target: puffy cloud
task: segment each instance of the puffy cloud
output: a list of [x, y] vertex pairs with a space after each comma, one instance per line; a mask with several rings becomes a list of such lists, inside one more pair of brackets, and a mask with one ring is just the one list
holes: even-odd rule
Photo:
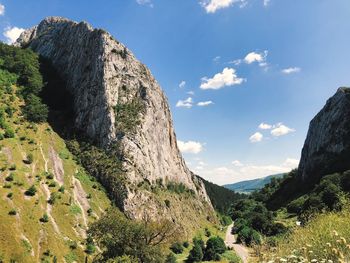
[[201, 4], [205, 9], [207, 13], [214, 13], [218, 10], [222, 9], [227, 8], [235, 4], [240, 4], [240, 7], [244, 7], [246, 3], [246, 0], [204, 0], [199, 2], [201, 3]]
[[233, 163], [232, 164], [237, 167], [242, 167], [243, 165], [239, 160], [235, 160], [231, 162]]
[[235, 69], [227, 67], [223, 69], [222, 73], [218, 73], [214, 75], [214, 77], [207, 79], [209, 78], [202, 78], [202, 83], [199, 87], [204, 90], [210, 89], [214, 89], [215, 90], [220, 89], [226, 86], [230, 86], [237, 85], [241, 84], [244, 80], [243, 78], [239, 78], [236, 73]]
[[290, 68], [286, 68], [281, 71], [283, 74], [290, 74], [297, 73], [301, 71], [301, 68], [297, 67], [288, 67]]
[[151, 0], [136, 0], [136, 2], [140, 5], [147, 5], [153, 8], [153, 4]]
[[185, 100], [179, 100], [176, 105], [176, 107], [178, 107], [191, 108], [193, 105], [193, 99], [190, 97]]
[[264, 51], [263, 53], [251, 52], [246, 55], [244, 59], [244, 62], [248, 64], [252, 64], [252, 63], [256, 62], [260, 63], [260, 66], [265, 66], [268, 64], [265, 62], [268, 54], [268, 51]]
[[215, 104], [211, 101], [202, 101], [204, 102], [199, 102], [198, 101], [197, 106], [203, 106], [201, 107], [206, 106], [210, 106], [208, 105]]
[[5, 13], [5, 6], [2, 4], [0, 4], [0, 16], [3, 16]]
[[186, 80], [185, 82], [184, 80], [180, 82], [179, 87], [180, 88], [184, 88], [186, 84]]
[[273, 126], [269, 124], [265, 123], [261, 123], [258, 127], [259, 129], [266, 130], [271, 129]]
[[25, 29], [16, 27], [7, 27], [3, 33], [4, 36], [6, 37], [7, 41], [8, 44], [12, 44], [17, 40], [21, 33], [25, 31]]
[[262, 141], [263, 137], [263, 135], [259, 132], [254, 133], [252, 136], [251, 135], [249, 139], [251, 143], [254, 143]]
[[292, 132], [295, 132], [295, 129], [290, 128], [286, 126], [281, 123], [277, 123], [279, 124], [274, 125], [274, 127], [271, 131], [271, 134], [276, 137], [282, 136], [288, 134]]
[[178, 140], [177, 142], [179, 149], [182, 153], [187, 153], [196, 154], [200, 153], [203, 149], [203, 145], [199, 142], [192, 141], [188, 141], [186, 142]]

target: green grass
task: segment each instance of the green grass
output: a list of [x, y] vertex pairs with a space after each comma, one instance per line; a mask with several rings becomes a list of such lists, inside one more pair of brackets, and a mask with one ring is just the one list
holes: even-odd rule
[[[20, 108], [24, 101], [17, 98], [11, 104], [16, 110], [12, 117], [6, 116], [6, 122], [15, 130], [15, 137], [0, 140], [0, 231], [0, 252], [3, 262], [9, 262], [11, 258], [17, 262], [40, 262], [41, 257], [51, 263], [53, 255], [57, 257], [57, 262], [63, 262], [65, 256], [72, 261], [83, 262], [86, 254], [79, 245], [72, 254], [65, 238], [75, 241], [79, 244], [84, 241], [81, 235], [83, 222], [80, 207], [69, 205], [71, 199], [74, 205], [74, 198], [72, 184], [72, 178], [77, 170], [83, 170], [83, 168], [76, 164], [68, 150], [63, 139], [58, 136], [47, 123], [37, 124], [28, 123], [21, 114]], [[64, 174], [64, 193], [60, 193], [52, 208], [51, 214], [59, 229], [61, 235], [57, 234], [51, 219], [46, 223], [41, 223], [39, 220], [46, 211], [47, 201], [49, 197], [45, 195], [44, 187], [45, 181], [55, 182], [54, 178], [48, 181], [45, 177], [45, 158], [47, 162], [48, 172], [54, 173], [53, 164], [49, 152], [51, 147], [62, 159]], [[104, 191], [93, 188], [94, 181], [84, 179], [80, 181], [86, 193], [91, 193], [92, 198], [88, 200], [96, 216], [101, 216], [102, 212], [111, 205]], [[25, 196], [24, 193], [31, 185], [35, 185], [37, 191], [34, 196]], [[0, 108], [7, 104], [10, 95], [4, 94], [0, 99]], [[30, 152], [33, 156], [33, 161], [30, 165], [23, 162]], [[15, 179], [11, 182], [6, 182], [3, 178], [7, 177], [12, 171]], [[52, 257], [48, 257], [43, 255], [45, 250], [51, 250]], [[58, 186], [49, 188], [50, 194], [58, 191]], [[7, 213], [12, 210], [16, 210], [17, 214], [12, 216]], [[89, 220], [94, 221], [96, 217], [90, 216]], [[37, 175], [43, 179], [38, 180]], [[0, 133], [4, 131], [0, 127]], [[17, 88], [13, 87], [14, 93]], [[99, 189], [103, 188], [98, 184]], [[42, 156], [41, 148], [44, 156]], [[6, 188], [7, 184], [10, 188]]]
[[258, 256], [258, 262], [266, 262], [270, 260], [280, 260], [280, 257], [288, 261], [285, 262], [295, 262], [292, 260], [297, 260], [295, 256], [301, 260], [301, 256], [310, 262], [313, 258], [317, 260], [317, 262], [322, 262], [322, 260], [331, 260], [334, 262], [350, 262], [350, 210], [349, 207], [341, 212], [335, 213], [326, 213], [317, 215], [306, 227], [295, 227], [291, 234], [286, 237], [282, 237], [277, 240], [277, 247], [262, 246], [255, 249]]

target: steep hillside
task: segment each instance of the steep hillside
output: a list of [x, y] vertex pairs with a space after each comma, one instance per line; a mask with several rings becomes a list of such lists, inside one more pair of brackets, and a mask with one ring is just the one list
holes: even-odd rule
[[[82, 138], [94, 146], [100, 147], [112, 158], [117, 158], [121, 161], [118, 169], [118, 185], [123, 185], [124, 194], [120, 195], [119, 187], [110, 187], [112, 176], [99, 173], [93, 173], [103, 183], [120, 207], [129, 217], [140, 219], [148, 215], [154, 218], [166, 217], [177, 222], [187, 222], [194, 216], [214, 219], [213, 209], [202, 182], [192, 175], [185, 163], [178, 149], [170, 112], [166, 97], [148, 69], [136, 59], [130, 51], [105, 31], [93, 28], [85, 22], [77, 23], [64, 18], [49, 17], [33, 28], [24, 32], [16, 44], [20, 46], [31, 48], [49, 61], [62, 80], [68, 92], [62, 99], [72, 98], [72, 121], [78, 140], [71, 149], [78, 155], [88, 157], [83, 153], [89, 151], [82, 143]], [[188, 204], [171, 195], [179, 192], [188, 192]], [[165, 199], [169, 199], [174, 205], [170, 210]], [[82, 163], [89, 164], [88, 160]]]
[[281, 178], [285, 175], [283, 174], [277, 174], [275, 175], [271, 175], [266, 177], [250, 180], [238, 182], [237, 183], [222, 185], [226, 188], [239, 193], [251, 193], [257, 190], [258, 190], [262, 189], [265, 185], [271, 182], [272, 178]]
[[[9, 262], [37, 262], [41, 261], [46, 262], [71, 262], [75, 261], [82, 262], [87, 255], [85, 252], [86, 246], [85, 242], [87, 225], [99, 218], [111, 204], [102, 186], [86, 173], [84, 169], [75, 162], [73, 156], [68, 150], [63, 139], [58, 136], [46, 122], [37, 124], [28, 121], [30, 111], [24, 106], [23, 93], [29, 87], [31, 78], [9, 73], [2, 65], [0, 71], [0, 212], [0, 261]], [[12, 68], [18, 71], [23, 68], [35, 67], [36, 63], [31, 64], [27, 67], [17, 61], [27, 60], [33, 62], [37, 61], [37, 56], [29, 51], [17, 52], [11, 49], [11, 56], [16, 53], [17, 59], [10, 59], [14, 64]], [[3, 44], [0, 49], [1, 61], [4, 62], [4, 52], [6, 48]], [[20, 87], [16, 86], [19, 82], [26, 86]], [[5, 59], [7, 69], [11, 67]]]
[[324, 175], [336, 172], [341, 172], [350, 169], [350, 90], [349, 88], [339, 88], [335, 95], [331, 97], [323, 108], [314, 118], [311, 122], [302, 152], [301, 158], [298, 170], [298, 174], [302, 179], [304, 181], [316, 182]]
[[215, 209], [221, 213], [227, 213], [230, 207], [233, 202], [243, 198], [246, 196], [223, 187], [210, 182], [198, 176], [200, 180], [202, 180], [204, 183], [206, 190], [207, 193]]

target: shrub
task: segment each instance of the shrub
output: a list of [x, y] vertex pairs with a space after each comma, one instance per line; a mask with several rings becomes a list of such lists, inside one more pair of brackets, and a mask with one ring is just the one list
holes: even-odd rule
[[181, 254], [183, 251], [183, 247], [181, 243], [177, 242], [173, 244], [172, 244], [170, 248], [175, 254]]
[[183, 243], [183, 247], [188, 248], [189, 247], [189, 243], [190, 242], [186, 241], [184, 242]]
[[14, 180], [14, 176], [13, 173], [10, 173], [9, 176], [8, 176], [4, 179], [8, 182], [12, 182]]
[[195, 243], [193, 247], [189, 253], [189, 255], [187, 259], [187, 262], [191, 263], [194, 262], [201, 262], [203, 258], [203, 253], [202, 248], [199, 243]]
[[33, 185], [25, 191], [25, 195], [30, 196], [34, 196], [36, 194], [37, 190], [35, 186]]
[[301, 197], [292, 201], [287, 205], [287, 209], [288, 213], [292, 213], [299, 214], [302, 210], [302, 208], [305, 202], [305, 197]]
[[165, 204], [169, 209], [170, 207], [170, 200], [167, 199], [163, 202], [165, 202]]
[[56, 201], [57, 197], [57, 193], [51, 193], [50, 197], [48, 201], [48, 202], [50, 205], [54, 205]]
[[16, 164], [12, 164], [9, 168], [9, 170], [13, 171], [16, 170]]
[[17, 213], [18, 212], [14, 209], [10, 210], [8, 214], [11, 215], [16, 215]]
[[86, 249], [85, 252], [90, 255], [94, 253], [95, 253], [96, 249], [95, 245], [93, 243], [89, 243], [86, 245]]
[[15, 133], [11, 127], [7, 126], [5, 129], [4, 138], [13, 138], [15, 137]]
[[13, 193], [11, 192], [7, 194], [7, 198], [12, 199], [13, 197]]
[[47, 186], [52, 187], [56, 187], [56, 182], [52, 182]]
[[51, 180], [51, 179], [55, 178], [54, 177], [52, 173], [48, 173], [47, 171], [46, 176], [46, 178]]
[[40, 222], [46, 223], [49, 222], [49, 217], [46, 213], [44, 214], [43, 215], [40, 219]]
[[58, 190], [59, 192], [64, 193], [65, 189], [65, 187], [64, 186], [60, 186]]
[[173, 253], [169, 253], [171, 254], [168, 254], [166, 258], [165, 263], [176, 263], [177, 262], [176, 259], [175, 255]]
[[226, 246], [223, 239], [220, 237], [212, 237], [207, 240], [204, 256], [204, 259], [209, 261], [212, 260], [216, 261], [220, 260], [221, 257], [219, 256], [222, 254], [226, 251]]
[[27, 120], [38, 123], [44, 122], [47, 120], [48, 114], [48, 109], [47, 105], [43, 104], [41, 100], [38, 96], [31, 94], [26, 98], [26, 103], [24, 107], [23, 108], [23, 112]]
[[210, 237], [211, 235], [211, 233], [209, 229], [207, 228], [205, 228], [205, 235], [206, 237]]
[[25, 163], [28, 164], [32, 164], [34, 159], [33, 154], [31, 153], [29, 153], [26, 158]]

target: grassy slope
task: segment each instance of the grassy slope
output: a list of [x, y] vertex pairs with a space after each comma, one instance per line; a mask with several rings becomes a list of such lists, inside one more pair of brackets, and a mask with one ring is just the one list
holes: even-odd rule
[[[7, 116], [6, 122], [16, 131], [15, 138], [4, 139], [0, 141], [1, 150], [0, 155], [0, 198], [0, 258], [7, 262], [11, 259], [21, 262], [37, 262], [41, 259], [52, 260], [53, 256], [57, 257], [58, 262], [63, 262], [63, 257], [67, 262], [71, 262], [75, 259], [79, 262], [83, 261], [85, 257], [83, 241], [86, 224], [98, 218], [104, 210], [110, 206], [110, 202], [99, 184], [91, 180], [75, 162], [65, 146], [64, 142], [50, 127], [47, 123], [38, 125], [27, 123], [20, 114], [20, 107], [24, 102], [17, 98], [10, 104], [16, 111], [13, 117]], [[31, 185], [35, 185], [37, 192], [34, 196], [28, 198], [24, 193]], [[58, 193], [58, 198], [53, 206], [48, 205], [47, 200], [54, 191]], [[4, 107], [9, 104], [9, 94], [5, 94], [0, 100], [0, 107]], [[49, 222], [43, 224], [39, 220], [46, 212], [49, 216]], [[31, 152], [34, 162], [28, 165], [23, 162]], [[79, 244], [76, 249], [69, 249], [70, 240], [75, 241]], [[8, 183], [5, 179], [12, 172], [14, 176], [14, 181]], [[58, 192], [62, 176], [65, 193]], [[47, 179], [45, 172], [54, 173], [54, 179]], [[87, 206], [91, 208], [93, 212], [91, 216], [85, 211]], [[9, 215], [9, 210], [16, 210], [18, 215]], [[57, 183], [54, 188], [47, 185], [53, 182]], [[46, 250], [50, 250], [50, 256], [43, 255]], [[10, 167], [15, 165], [16, 169], [10, 172]], [[7, 197], [8, 193], [13, 193], [12, 199]], [[90, 194], [90, 199], [85, 198]]]
[[301, 256], [309, 262], [314, 259], [314, 262], [350, 262], [350, 209], [348, 207], [341, 212], [335, 213], [326, 213], [317, 215], [306, 227], [295, 227], [289, 236], [281, 238], [277, 240], [277, 248], [271, 248], [267, 246], [257, 248], [258, 257], [257, 262], [267, 262], [270, 260], [280, 261], [281, 258], [288, 260], [283, 262], [302, 262], [296, 260], [302, 260]]

